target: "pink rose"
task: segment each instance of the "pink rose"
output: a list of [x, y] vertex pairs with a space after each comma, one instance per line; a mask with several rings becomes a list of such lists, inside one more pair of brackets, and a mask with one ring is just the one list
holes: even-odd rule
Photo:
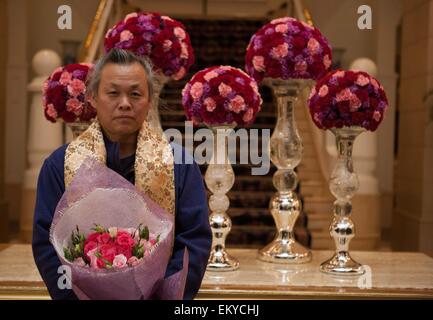
[[319, 96], [322, 97], [326, 96], [327, 95], [329, 90], [328, 91], [328, 86], [326, 85], [322, 85], [320, 89], [319, 90]]
[[252, 61], [254, 69], [259, 72], [261, 72], [265, 71], [264, 57], [262, 56], [254, 56]]
[[278, 24], [275, 28], [276, 31], [282, 33], [286, 33], [288, 30], [288, 26], [285, 24]]
[[361, 106], [362, 103], [361, 102], [358, 97], [354, 94], [352, 95], [351, 96], [349, 101], [350, 105], [350, 111], [353, 112], [357, 111]]
[[68, 93], [74, 97], [77, 97], [79, 94], [84, 93], [85, 87], [85, 86], [84, 82], [78, 79], [73, 79], [69, 84], [67, 88], [68, 89]]
[[90, 261], [90, 266], [93, 268], [98, 268], [97, 262], [98, 258], [96, 256], [97, 250], [96, 246], [94, 249], [88, 251], [86, 256], [87, 256]]
[[97, 249], [98, 245], [96, 241], [89, 241], [91, 242], [87, 242], [84, 247], [84, 252], [85, 256], [89, 258], [90, 260], [91, 255], [95, 253]]
[[135, 266], [140, 263], [142, 259], [140, 258], [139, 260], [137, 257], [133, 256], [129, 258], [127, 262], [128, 265], [132, 267], [133, 266]]
[[381, 113], [379, 111], [375, 111], [373, 115], [374, 120], [377, 122], [379, 122], [381, 118]]
[[74, 98], [70, 99], [68, 99], [66, 103], [66, 107], [67, 111], [74, 113], [75, 115], [79, 115], [82, 110], [82, 104], [78, 99]]
[[364, 86], [370, 83], [369, 78], [361, 74], [357, 76], [356, 84], [360, 86]]
[[230, 110], [235, 111], [233, 112], [238, 113], [244, 110], [245, 110], [246, 107], [245, 102], [242, 96], [238, 95], [237, 95], [231, 100], [230, 101], [229, 106]]
[[204, 76], [204, 79], [207, 81], [209, 81], [214, 78], [218, 77], [218, 73], [217, 73], [214, 71], [209, 71], [211, 72], [207, 72]]
[[305, 72], [307, 70], [307, 66], [308, 67], [306, 62], [304, 61], [300, 61], [302, 62], [297, 62], [295, 65], [295, 71], [300, 72]]
[[245, 113], [242, 118], [244, 122], [249, 122], [253, 117], [253, 109], [251, 108], [249, 109], [245, 112]]
[[60, 84], [64, 85], [64, 86], [69, 84], [72, 79], [72, 75], [68, 72], [66, 71], [62, 73], [60, 78], [59, 80]]
[[99, 237], [99, 233], [95, 232], [91, 233], [90, 233], [87, 238], [86, 241], [86, 242], [90, 242], [92, 241], [96, 242], [98, 237]]
[[206, 108], [206, 109], [208, 112], [212, 112], [216, 107], [216, 103], [215, 100], [209, 97], [204, 100], [204, 104]]
[[176, 27], [175, 26], [174, 31], [175, 36], [181, 40], [184, 40], [186, 36], [185, 32], [182, 28], [178, 27]]
[[317, 54], [319, 50], [320, 46], [319, 42], [315, 39], [314, 38], [310, 38], [307, 45], [308, 51], [312, 54]]
[[165, 53], [166, 52], [170, 50], [172, 45], [172, 41], [171, 41], [167, 39], [167, 41], [166, 39], [163, 43], [163, 47]]
[[226, 97], [231, 93], [232, 89], [229, 85], [226, 85], [226, 84], [222, 82], [218, 87], [219, 92], [221, 96], [225, 98]]
[[121, 42], [130, 40], [134, 37], [132, 33], [128, 30], [125, 30], [120, 33], [120, 40]]
[[180, 57], [184, 59], [188, 59], [189, 55], [188, 50], [188, 46], [185, 44], [187, 43], [181, 42], [181, 53]]
[[128, 260], [124, 255], [120, 254], [118, 255], [116, 255], [113, 260], [113, 268], [119, 269], [123, 268], [127, 266], [127, 262]]
[[125, 233], [119, 232], [118, 233], [115, 243], [116, 242], [117, 245], [124, 247], [133, 247], [135, 243], [133, 239], [129, 233]]
[[332, 64], [331, 60], [328, 55], [325, 55], [323, 59], [323, 63], [326, 69], [328, 69], [331, 65]]
[[337, 102], [350, 100], [352, 94], [349, 88], [347, 88], [342, 90], [337, 94], [336, 98]]
[[105, 233], [100, 234], [97, 239], [98, 243], [101, 244], [108, 244], [106, 243], [110, 242], [111, 238], [110, 234], [105, 232]]
[[194, 100], [196, 100], [200, 99], [203, 93], [203, 86], [201, 82], [196, 82], [191, 86], [190, 93], [191, 95]]
[[284, 43], [272, 48], [271, 52], [271, 56], [276, 59], [283, 58], [287, 56], [288, 52], [288, 44], [286, 43]]
[[182, 66], [179, 70], [173, 77], [174, 80], [178, 80], [182, 78], [183, 78], [186, 73], [186, 69], [183, 67]]
[[47, 108], [47, 112], [48, 116], [49, 116], [54, 119], [56, 119], [58, 115], [56, 110], [53, 104], [48, 104]]
[[100, 252], [103, 258], [109, 262], [112, 263], [112, 262], [114, 258], [117, 254], [117, 249], [115, 245], [113, 244], [103, 244], [100, 248]]

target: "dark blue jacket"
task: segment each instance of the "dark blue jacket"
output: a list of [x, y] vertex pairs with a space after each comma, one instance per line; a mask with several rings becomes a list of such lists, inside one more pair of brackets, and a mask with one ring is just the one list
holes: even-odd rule
[[[205, 190], [201, 173], [198, 166], [195, 162], [191, 164], [183, 164], [175, 154], [181, 154], [183, 159], [191, 156], [181, 147], [175, 144], [171, 144], [175, 157], [174, 173], [175, 181], [175, 239], [173, 253], [166, 270], [166, 277], [174, 273], [182, 268], [183, 251], [186, 244], [189, 252], [189, 267], [184, 299], [193, 299], [198, 292], [206, 267], [210, 251], [212, 238], [208, 217], [208, 209]], [[52, 298], [57, 299], [77, 299], [73, 291], [68, 289], [60, 290], [56, 284], [60, 275], [56, 272], [61, 263], [55, 252], [54, 248], [49, 241], [49, 230], [56, 207], [65, 190], [64, 179], [64, 158], [67, 145], [63, 145], [51, 154], [45, 161], [41, 169], [38, 181], [34, 219], [32, 248], [35, 262]], [[119, 160], [119, 144], [111, 141], [104, 137], [107, 154], [107, 166], [124, 177], [132, 183], [135, 183], [134, 168], [135, 155]]]

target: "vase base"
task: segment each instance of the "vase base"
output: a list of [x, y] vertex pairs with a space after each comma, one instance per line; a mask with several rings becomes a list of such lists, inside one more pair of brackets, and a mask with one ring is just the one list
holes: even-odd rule
[[320, 271], [328, 274], [353, 276], [364, 275], [365, 271], [362, 265], [351, 258], [350, 254], [348, 252], [344, 253], [340, 253], [336, 254], [330, 259], [326, 261], [320, 265]]
[[278, 240], [275, 240], [258, 252], [258, 259], [265, 262], [285, 264], [297, 264], [306, 263], [311, 261], [311, 252], [298, 243], [293, 241], [290, 242]]
[[206, 270], [211, 271], [233, 271], [238, 269], [239, 267], [239, 261], [224, 251], [212, 251], [209, 258]]

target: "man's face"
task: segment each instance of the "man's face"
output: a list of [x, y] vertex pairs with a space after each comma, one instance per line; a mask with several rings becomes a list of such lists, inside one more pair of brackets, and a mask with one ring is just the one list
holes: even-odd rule
[[138, 63], [123, 65], [113, 64], [111, 63], [104, 66], [101, 72], [101, 76], [97, 96], [90, 98], [92, 105], [96, 108], [99, 121], [102, 127], [110, 139], [116, 141], [123, 140], [136, 135], [147, 115], [150, 105], [146, 74], [144, 68]]

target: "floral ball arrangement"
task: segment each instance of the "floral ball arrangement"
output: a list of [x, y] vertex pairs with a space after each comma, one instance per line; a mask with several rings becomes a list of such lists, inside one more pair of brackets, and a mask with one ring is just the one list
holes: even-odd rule
[[87, 122], [96, 116], [96, 111], [86, 98], [86, 81], [89, 74], [93, 68], [93, 64], [80, 63], [76, 63], [57, 68], [43, 84], [43, 101], [45, 117], [51, 122], [55, 122], [60, 119], [67, 123], [79, 121]]
[[323, 36], [319, 30], [305, 23], [290, 17], [286, 17], [273, 20], [261, 28], [253, 35], [247, 48], [246, 59], [246, 71], [259, 82], [265, 77], [286, 79], [317, 79], [326, 74], [331, 66], [332, 58], [331, 49], [327, 39]]
[[384, 113], [388, 106], [388, 103], [384, 89], [377, 80], [365, 72], [336, 70], [327, 74], [317, 82], [311, 93], [308, 101], [310, 113], [315, 124], [322, 129], [339, 128], [353, 126], [359, 126], [371, 131], [375, 131], [383, 119]]
[[196, 73], [183, 89], [182, 94], [182, 101], [188, 120], [192, 120], [195, 125], [203, 123], [208, 126], [219, 125], [248, 125], [254, 122], [256, 114], [261, 108], [262, 101], [256, 81], [241, 70], [230, 66], [214, 66], [203, 70]]
[[189, 36], [181, 23], [166, 16], [162, 16], [158, 13], [133, 13], [129, 14], [114, 26], [106, 32], [104, 45], [106, 53], [113, 48], [119, 48], [129, 50], [140, 56], [147, 56], [152, 62], [154, 66], [154, 71], [158, 74], [166, 76], [177, 80], [183, 77], [194, 62], [194, 55]]

